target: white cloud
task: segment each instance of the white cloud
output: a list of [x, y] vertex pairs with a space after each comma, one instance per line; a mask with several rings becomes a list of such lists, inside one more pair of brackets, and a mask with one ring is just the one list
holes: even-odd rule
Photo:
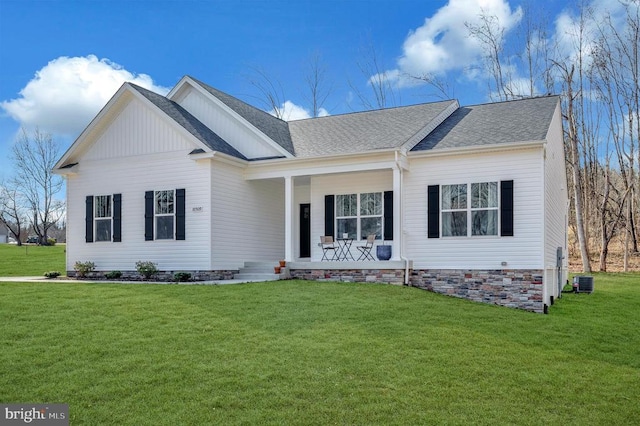
[[431, 17], [425, 19], [424, 25], [409, 33], [403, 45], [403, 53], [398, 60], [398, 69], [386, 71], [389, 76], [396, 76], [400, 85], [409, 84], [409, 80], [400, 77], [407, 74], [415, 76], [426, 74], [441, 75], [454, 70], [463, 70], [479, 61], [482, 55], [482, 47], [477, 40], [469, 36], [469, 32], [465, 24], [480, 25], [480, 15], [495, 16], [506, 33], [520, 21], [523, 13], [520, 7], [513, 11], [507, 0], [451, 0]]
[[77, 136], [126, 80], [153, 91], [163, 94], [168, 92], [167, 88], [155, 85], [151, 77], [145, 74], [134, 74], [108, 59], [99, 59], [92, 54], [85, 57], [60, 57], [51, 61], [36, 73], [34, 78], [20, 91], [18, 98], [1, 102], [0, 107], [23, 126], [28, 128], [37, 127], [57, 135]]
[[[291, 121], [303, 119], [311, 118], [311, 115], [309, 111], [303, 107], [295, 104], [287, 99], [277, 110], [273, 109], [269, 112], [271, 115], [283, 117], [281, 118], [286, 121]], [[319, 113], [319, 117], [329, 116], [329, 114], [327, 110], [323, 108], [320, 108]]]

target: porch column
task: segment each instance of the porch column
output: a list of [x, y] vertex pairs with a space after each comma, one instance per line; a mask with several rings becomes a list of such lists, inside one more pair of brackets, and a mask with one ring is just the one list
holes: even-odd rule
[[392, 254], [391, 260], [401, 260], [400, 253], [402, 233], [401, 232], [402, 217], [401, 212], [401, 190], [402, 186], [401, 183], [402, 175], [399, 167], [394, 167], [393, 170], [393, 231]]
[[293, 220], [293, 178], [290, 176], [285, 176], [285, 231], [284, 235], [285, 239], [285, 261], [290, 262], [294, 261], [293, 240], [293, 229], [294, 225]]

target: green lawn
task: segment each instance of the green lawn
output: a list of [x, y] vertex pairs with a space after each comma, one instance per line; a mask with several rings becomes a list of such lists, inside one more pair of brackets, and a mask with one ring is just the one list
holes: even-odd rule
[[72, 424], [121, 425], [283, 424], [316, 425], [337, 424], [466, 424], [632, 425], [640, 422], [640, 275], [596, 275], [594, 294], [567, 294], [543, 315], [454, 299], [413, 288], [384, 285], [289, 281], [222, 286], [0, 283], [0, 402], [69, 403]]
[[50, 271], [57, 271], [66, 276], [65, 255], [66, 245], [60, 244], [53, 246], [48, 246], [26, 245], [20, 246], [9, 244], [0, 244], [0, 276], [43, 276], [44, 273]]

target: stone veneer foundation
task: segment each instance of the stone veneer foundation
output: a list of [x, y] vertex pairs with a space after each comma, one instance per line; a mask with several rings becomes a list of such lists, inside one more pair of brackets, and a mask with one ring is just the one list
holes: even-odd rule
[[332, 281], [355, 282], [386, 283], [402, 285], [404, 282], [404, 269], [290, 269], [291, 278], [318, 281]]
[[544, 313], [543, 288], [543, 270], [411, 270], [410, 285], [446, 295], [468, 299], [474, 301], [527, 310], [538, 313]]
[[[544, 313], [543, 292], [543, 271], [539, 270], [410, 270], [409, 285], [434, 292], [479, 302], [526, 310], [538, 313]], [[291, 269], [291, 278], [318, 281], [330, 281], [404, 284], [405, 269], [328, 269]]]

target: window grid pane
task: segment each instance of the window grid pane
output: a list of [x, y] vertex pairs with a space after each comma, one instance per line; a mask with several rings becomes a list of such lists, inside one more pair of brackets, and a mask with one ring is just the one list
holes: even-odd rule
[[169, 190], [167, 191], [156, 191], [155, 196], [155, 214], [174, 214], [174, 190]]
[[107, 218], [111, 217], [111, 198], [110, 194], [105, 196], [95, 196], [95, 218]]
[[174, 216], [156, 216], [156, 239], [174, 239], [174, 233], [173, 229], [174, 223]]
[[357, 216], [357, 194], [347, 194], [343, 195], [337, 195], [336, 200], [336, 217], [352, 217]]
[[366, 193], [360, 194], [360, 216], [382, 216], [382, 193]]
[[459, 184], [455, 185], [442, 185], [442, 210], [458, 210], [467, 208], [467, 184]]

